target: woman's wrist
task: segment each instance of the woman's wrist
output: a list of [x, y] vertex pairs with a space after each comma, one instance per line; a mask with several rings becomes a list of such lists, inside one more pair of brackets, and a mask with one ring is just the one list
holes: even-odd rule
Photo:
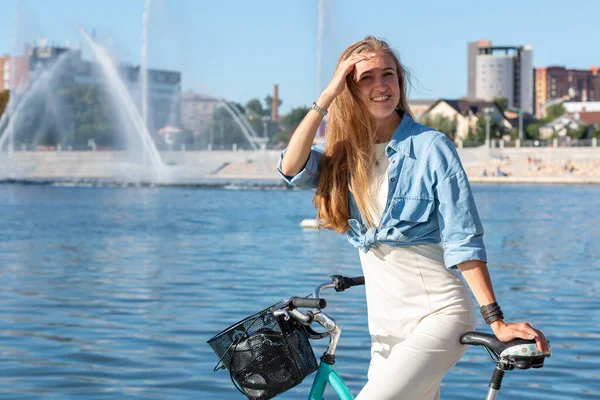
[[338, 96], [330, 94], [326, 89], [319, 97], [315, 102], [317, 106], [321, 108], [321, 109], [328, 110], [328, 109], [333, 101], [333, 100]]
[[494, 331], [495, 331], [503, 326], [507, 325], [506, 324], [503, 319], [500, 319], [495, 321], [490, 324], [490, 328]]
[[490, 325], [496, 321], [503, 320], [503, 313], [498, 303], [494, 301], [495, 302], [480, 307], [480, 311], [483, 318], [486, 324]]

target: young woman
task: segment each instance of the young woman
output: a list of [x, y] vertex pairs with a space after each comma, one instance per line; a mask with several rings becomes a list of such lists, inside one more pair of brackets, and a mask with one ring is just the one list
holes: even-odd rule
[[[393, 50], [385, 42], [370, 36], [346, 49], [340, 57], [334, 77], [297, 129], [282, 155], [278, 169], [289, 183], [295, 185], [310, 185], [317, 188], [314, 201], [322, 227], [346, 234], [351, 244], [358, 248], [366, 285], [369, 329], [372, 341], [372, 354], [367, 383], [358, 396], [362, 400], [401, 399], [439, 399], [441, 380], [467, 350], [459, 342], [460, 335], [475, 328], [475, 312], [471, 297], [458, 276], [459, 270], [481, 307], [483, 317], [500, 340], [507, 341], [517, 338], [535, 339], [539, 350], [547, 351], [547, 343], [542, 333], [526, 323], [504, 323], [501, 308], [497, 305], [486, 263], [486, 254], [482, 238], [483, 230], [467, 178], [455, 149], [447, 136], [414, 122], [407, 102], [405, 72]], [[327, 112], [329, 116], [325, 145], [312, 146], [317, 129]]]

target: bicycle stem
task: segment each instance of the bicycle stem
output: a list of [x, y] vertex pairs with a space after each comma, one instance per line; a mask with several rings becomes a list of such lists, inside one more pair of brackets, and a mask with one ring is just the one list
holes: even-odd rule
[[332, 318], [325, 314], [321, 312], [314, 316], [314, 320], [326, 329], [330, 334], [330, 339], [328, 348], [325, 354], [329, 356], [334, 359], [337, 346], [341, 333], [341, 329]]

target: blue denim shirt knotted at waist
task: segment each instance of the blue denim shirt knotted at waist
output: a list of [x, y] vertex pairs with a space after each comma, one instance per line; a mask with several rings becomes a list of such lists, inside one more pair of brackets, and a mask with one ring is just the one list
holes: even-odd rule
[[[406, 113], [385, 150], [389, 161], [387, 176], [389, 189], [386, 203], [379, 226], [366, 228], [354, 198], [349, 191], [349, 211], [351, 218], [348, 222], [350, 228], [347, 233], [348, 242], [365, 252], [381, 244], [397, 247], [438, 243], [443, 244], [445, 265], [450, 269], [468, 260], [487, 261], [483, 237], [483, 229], [467, 177], [455, 148], [446, 135], [417, 123]], [[317, 187], [319, 179], [324, 143], [312, 147], [307, 163], [303, 170], [293, 177], [287, 177], [280, 170], [285, 149], [279, 161], [278, 170], [288, 184], [296, 186]]]

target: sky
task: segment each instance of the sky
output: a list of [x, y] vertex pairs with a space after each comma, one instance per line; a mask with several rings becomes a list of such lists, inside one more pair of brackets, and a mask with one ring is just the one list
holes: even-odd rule
[[[252, 98], [262, 99], [273, 92], [273, 84], [279, 84], [279, 96], [283, 102], [280, 112], [285, 113], [294, 107], [310, 106], [333, 74], [338, 57], [346, 47], [370, 34], [387, 40], [398, 52], [404, 65], [411, 71], [410, 99], [458, 98], [467, 94], [467, 42], [478, 40], [491, 40], [493, 45], [533, 45], [534, 67], [554, 65], [585, 69], [600, 65], [600, 0], [580, 0], [575, 3], [562, 0], [509, 0], [485, 3], [473, 0], [454, 1], [354, 0], [322, 0], [324, 13], [319, 14], [319, 0], [264, 0], [258, 1], [236, 0], [215, 1], [195, 0], [146, 0], [149, 4], [148, 47], [149, 67], [180, 71], [182, 75], [182, 88], [244, 104]], [[131, 64], [140, 64], [145, 0], [110, 0], [97, 1], [65, 0], [3, 0], [0, 15], [0, 54], [14, 54], [18, 44], [44, 38], [51, 44], [81, 47], [85, 58], [91, 58], [76, 27], [95, 33], [96, 39], [109, 48], [114, 59]], [[317, 83], [318, 16], [323, 20], [320, 83]]]

